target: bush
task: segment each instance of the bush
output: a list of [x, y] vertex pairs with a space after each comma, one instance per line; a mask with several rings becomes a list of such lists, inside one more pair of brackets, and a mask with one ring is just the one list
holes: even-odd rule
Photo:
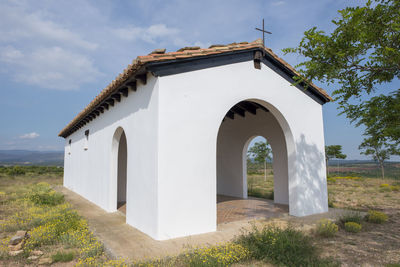
[[393, 191], [397, 191], [395, 192], [400, 191], [400, 186], [398, 185], [393, 185], [389, 188]]
[[332, 191], [328, 189], [328, 207], [333, 208], [334, 206], [334, 200], [333, 193]]
[[23, 167], [19, 166], [12, 166], [14, 167], [10, 167], [6, 168], [6, 174], [11, 175], [9, 176], [25, 175], [25, 171]]
[[380, 187], [380, 191], [383, 192], [387, 192], [391, 191], [391, 189], [389, 185], [390, 184], [381, 184]]
[[58, 205], [64, 202], [64, 195], [55, 191], [51, 189], [50, 185], [46, 183], [39, 183], [35, 185], [34, 185], [29, 195], [29, 199], [35, 204], [38, 205], [48, 205], [53, 206]]
[[290, 227], [285, 229], [281, 229], [276, 227], [265, 227], [260, 230], [254, 227], [253, 231], [238, 237], [237, 242], [247, 249], [250, 253], [251, 258], [258, 260], [262, 260], [267, 262], [271, 262], [277, 265], [292, 266], [320, 266], [326, 264], [323, 260], [319, 259], [316, 248], [314, 246], [310, 237], [306, 236], [303, 232], [296, 230]]
[[385, 213], [377, 211], [371, 210], [370, 211], [369, 209], [368, 214], [366, 217], [369, 222], [376, 223], [378, 224], [386, 222], [388, 220], [388, 216]]
[[47, 218], [38, 226], [34, 228], [29, 232], [31, 237], [27, 241], [25, 245], [24, 250], [28, 252], [33, 249], [40, 246], [53, 244], [59, 241], [60, 237], [69, 231], [77, 230], [80, 226], [81, 222], [81, 219], [77, 212], [66, 207], [64, 207], [59, 209], [56, 213], [52, 214], [44, 215], [49, 218]]
[[318, 222], [316, 232], [317, 230], [317, 234], [324, 237], [333, 237], [338, 231], [338, 226], [333, 222], [327, 219], [323, 219]]
[[55, 254], [54, 253], [51, 257], [54, 263], [55, 262], [68, 262], [73, 260], [75, 255], [74, 254], [73, 252], [60, 252], [60, 251]]
[[344, 226], [345, 226], [345, 230], [348, 232], [356, 233], [360, 232], [362, 228], [361, 224], [360, 224], [353, 222], [346, 222]]
[[350, 211], [345, 213], [340, 216], [339, 221], [343, 227], [345, 223], [350, 222], [354, 222], [360, 224], [362, 223], [363, 217], [360, 212], [354, 211]]
[[337, 182], [336, 181], [336, 178], [334, 177], [331, 177], [327, 178], [327, 181], [333, 183]]
[[273, 200], [274, 198], [274, 193], [273, 191], [269, 192], [265, 192], [257, 188], [252, 188], [251, 186], [248, 190], [248, 196], [250, 196], [260, 198], [268, 199]]
[[183, 261], [185, 262], [185, 266], [228, 266], [234, 263], [247, 259], [249, 256], [249, 252], [246, 248], [239, 244], [229, 243], [224, 245], [207, 247], [203, 248], [199, 248], [184, 254], [183, 257]]

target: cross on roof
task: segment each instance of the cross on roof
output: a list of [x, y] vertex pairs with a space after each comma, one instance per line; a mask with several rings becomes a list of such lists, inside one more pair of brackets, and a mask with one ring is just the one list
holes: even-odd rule
[[265, 48], [265, 33], [272, 34], [271, 32], [265, 30], [264, 27], [264, 18], [262, 21], [262, 29], [256, 28], [255, 29], [262, 32], [263, 34], [263, 45]]

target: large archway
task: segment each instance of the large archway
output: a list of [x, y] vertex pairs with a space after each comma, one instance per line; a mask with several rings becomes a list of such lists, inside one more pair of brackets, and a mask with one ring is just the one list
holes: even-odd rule
[[126, 214], [127, 188], [127, 141], [125, 133], [123, 129], [120, 126], [114, 133], [112, 148], [113, 164], [113, 178], [116, 183], [114, 203], [115, 203], [117, 209], [122, 212]]
[[[289, 204], [289, 151], [287, 143], [287, 135], [291, 135], [287, 128], [284, 130], [275, 115], [277, 111], [271, 112], [270, 107], [264, 104], [260, 101], [246, 100], [238, 103], [232, 107], [226, 114], [220, 126], [217, 139], [217, 204], [227, 200], [238, 199], [248, 199], [247, 168], [247, 152], [250, 141], [256, 136], [261, 136], [267, 139], [271, 146], [274, 161], [272, 165], [274, 176], [274, 203], [286, 205], [285, 211]], [[217, 213], [218, 221], [221, 221], [219, 212], [221, 208], [217, 206]], [[256, 215], [254, 211], [250, 211], [251, 205], [245, 209]], [[237, 202], [242, 206], [247, 204], [242, 202]], [[266, 217], [272, 214], [267, 212]], [[257, 205], [253, 208], [259, 209]], [[234, 213], [240, 213], [238, 210]]]

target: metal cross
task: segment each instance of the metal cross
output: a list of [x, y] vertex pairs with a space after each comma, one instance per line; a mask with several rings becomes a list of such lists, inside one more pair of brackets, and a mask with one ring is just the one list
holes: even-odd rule
[[264, 27], [264, 18], [262, 21], [262, 29], [256, 28], [255, 29], [262, 32], [263, 34], [263, 45], [265, 48], [265, 33], [272, 34], [271, 32], [265, 30]]

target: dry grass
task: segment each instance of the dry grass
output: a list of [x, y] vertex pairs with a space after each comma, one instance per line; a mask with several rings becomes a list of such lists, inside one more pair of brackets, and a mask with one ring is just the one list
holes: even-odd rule
[[[360, 266], [368, 264], [372, 266], [385, 266], [389, 264], [400, 264], [400, 192], [396, 189], [400, 184], [397, 180], [385, 180], [373, 178], [366, 178], [361, 174], [359, 179], [331, 179], [328, 183], [328, 189], [335, 207], [339, 208], [366, 211], [371, 209], [381, 211], [389, 216], [388, 222], [381, 224], [363, 222], [362, 231], [356, 234], [348, 233], [341, 228], [333, 238], [314, 238], [314, 244], [322, 249], [322, 257], [330, 257], [341, 262], [343, 266]], [[24, 194], [28, 185], [40, 182], [46, 182], [53, 185], [59, 185], [63, 182], [61, 175], [51, 174], [32, 175], [28, 173], [24, 176], [9, 177], [4, 175], [0, 175], [0, 220], [5, 220], [13, 214], [22, 210], [22, 207], [8, 204], [8, 200], [4, 201], [4, 193], [13, 192], [15, 199]], [[263, 175], [248, 175], [249, 185], [266, 194], [273, 192], [273, 174], [268, 174], [266, 182]], [[234, 266], [244, 266], [248, 264], [255, 266], [264, 266], [264, 262], [254, 261], [250, 263], [240, 263]], [[55, 251], [55, 247], [43, 247], [43, 251]], [[0, 262], [0, 264], [19, 264], [22, 262]], [[8, 233], [0, 233], [0, 239]]]
[[[322, 256], [329, 257], [339, 261], [344, 266], [360, 266], [364, 265], [373, 266], [389, 266], [389, 264], [400, 264], [400, 193], [396, 188], [400, 184], [398, 180], [388, 179], [366, 178], [361, 174], [355, 175], [361, 178], [357, 179], [345, 178], [329, 179], [328, 184], [329, 195], [333, 200], [334, 207], [337, 208], [363, 211], [376, 210], [383, 212], [389, 216], [388, 222], [381, 224], [376, 224], [364, 222], [360, 233], [354, 234], [349, 233], [342, 229], [332, 238], [315, 238], [316, 245], [322, 249]], [[264, 177], [259, 175], [249, 175], [248, 180], [253, 182], [258, 188], [262, 189], [266, 192], [273, 190], [273, 176], [268, 176], [265, 182]], [[386, 184], [390, 186], [380, 186]]]

